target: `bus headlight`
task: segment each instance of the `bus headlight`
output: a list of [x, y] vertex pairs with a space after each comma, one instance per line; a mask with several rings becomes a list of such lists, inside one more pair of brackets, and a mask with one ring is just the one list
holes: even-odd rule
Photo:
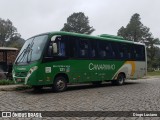
[[32, 74], [34, 71], [38, 69], [38, 66], [35, 66], [31, 68], [30, 69], [28, 73], [28, 74]]
[[28, 79], [32, 73], [38, 69], [38, 66], [35, 66], [31, 68], [30, 69], [25, 79], [25, 84], [27, 84]]

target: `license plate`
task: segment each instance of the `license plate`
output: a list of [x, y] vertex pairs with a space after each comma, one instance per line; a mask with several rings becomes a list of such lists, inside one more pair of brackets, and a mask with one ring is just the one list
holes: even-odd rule
[[23, 80], [19, 78], [18, 77], [17, 82], [21, 82]]

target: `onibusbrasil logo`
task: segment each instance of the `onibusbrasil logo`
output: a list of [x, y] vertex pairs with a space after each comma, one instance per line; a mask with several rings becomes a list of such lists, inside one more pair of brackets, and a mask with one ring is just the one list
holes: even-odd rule
[[42, 114], [39, 112], [2, 112], [1, 116], [3, 117], [1, 118], [12, 118], [10, 117], [17, 118], [42, 118]]

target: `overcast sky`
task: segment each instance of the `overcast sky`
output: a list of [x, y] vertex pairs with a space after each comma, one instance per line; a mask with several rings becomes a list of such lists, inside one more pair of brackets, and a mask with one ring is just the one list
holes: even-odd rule
[[10, 19], [13, 23], [13, 25], [17, 28], [18, 32], [22, 35], [22, 38], [26, 39], [34, 35], [41, 33], [52, 31], [59, 31], [67, 21], [67, 17], [69, 16], [74, 12], [84, 12], [86, 16], [88, 16], [90, 21], [90, 25], [97, 29], [92, 34], [94, 35], [105, 34], [103, 33], [115, 35], [121, 26], [125, 26], [128, 24], [131, 17], [134, 13], [139, 13], [141, 18], [141, 22], [146, 26], [150, 28], [150, 32], [156, 37], [160, 38], [160, 0], [0, 0], [0, 18], [5, 19]]

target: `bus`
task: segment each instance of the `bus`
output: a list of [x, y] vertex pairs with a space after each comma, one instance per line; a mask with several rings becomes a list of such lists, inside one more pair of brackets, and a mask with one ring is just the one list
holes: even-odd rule
[[24, 84], [34, 86], [32, 87], [36, 89], [40, 89], [45, 86], [51, 86], [55, 92], [60, 92], [65, 91], [68, 84], [83, 83], [92, 83], [96, 85], [100, 84], [106, 81], [111, 81], [112, 84], [117, 85], [123, 85], [126, 79], [135, 79], [140, 78], [146, 75], [147, 67], [146, 48], [144, 44], [126, 40], [122, 37], [105, 34], [94, 36], [82, 34], [59, 31], [57, 32], [51, 32], [37, 35], [30, 38], [26, 41], [18, 55], [15, 61], [12, 72], [14, 80], [16, 84]]

